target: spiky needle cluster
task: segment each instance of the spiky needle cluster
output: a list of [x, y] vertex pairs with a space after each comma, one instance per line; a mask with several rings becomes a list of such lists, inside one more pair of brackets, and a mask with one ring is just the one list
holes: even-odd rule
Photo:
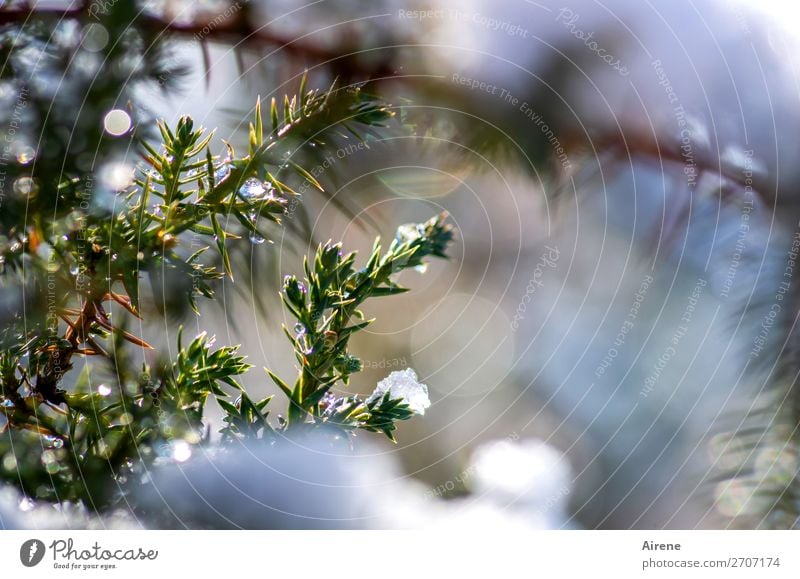
[[[242, 390], [236, 379], [250, 368], [236, 347], [213, 348], [213, 340], [202, 333], [185, 346], [179, 335], [175, 358], [143, 356], [150, 347], [137, 321], [155, 308], [164, 313], [177, 300], [197, 311], [197, 296], [213, 298], [215, 281], [233, 275], [229, 246], [243, 236], [260, 239], [268, 235], [267, 223], [278, 224], [298, 180], [323, 188], [295, 159], [298, 148], [311, 144], [325, 146], [329, 138], [360, 138], [359, 128], [380, 127], [393, 115], [389, 107], [358, 89], [308, 90], [304, 79], [297, 95], [270, 104], [270, 128], [264, 127], [260, 102], [250, 125], [248, 153], [239, 157], [229, 144], [225, 158], [215, 157], [209, 148], [212, 136], [183, 116], [174, 128], [159, 122], [160, 145], [141, 142], [143, 164], [112, 191], [90, 177], [78, 180], [65, 175], [58, 212], [38, 212], [33, 218], [3, 226], [0, 237], [1, 284], [22, 290], [25, 300], [13, 305], [0, 334], [0, 476], [36, 499], [81, 502], [98, 509], [126, 496], [126, 486], [139, 481], [155, 462], [185, 458], [186, 453], [175, 454], [176, 445], [207, 444], [210, 438], [203, 412], [210, 396], [218, 400], [226, 415], [225, 440], [246, 436], [268, 440], [277, 431], [322, 423], [391, 433], [393, 421], [411, 416], [401, 401], [386, 400], [376, 404], [322, 400], [336, 380], [346, 381], [360, 366], [347, 350], [349, 336], [369, 322], [349, 323], [365, 298], [404, 291], [389, 279], [397, 270], [417, 265], [428, 255], [442, 256], [452, 233], [440, 217], [420, 227], [414, 237], [395, 241], [382, 257], [377, 246], [365, 269], [353, 270], [354, 254], [341, 257], [339, 245], [323, 245], [308, 271], [308, 299], [299, 295], [301, 282], [287, 280], [283, 294], [286, 305], [304, 326], [303, 336], [293, 336], [302, 370], [296, 386], [286, 391], [291, 401], [286, 420], [273, 427], [266, 420], [267, 399], [254, 403], [243, 391], [234, 404], [226, 400], [230, 389]], [[46, 204], [50, 190], [38, 189], [33, 178], [26, 191]], [[77, 358], [87, 359], [80, 372], [72, 371]], [[219, 255], [207, 257], [214, 247]]]

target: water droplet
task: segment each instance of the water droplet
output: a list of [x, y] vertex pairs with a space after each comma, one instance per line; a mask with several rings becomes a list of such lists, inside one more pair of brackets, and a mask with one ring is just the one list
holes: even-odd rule
[[50, 435], [46, 435], [42, 438], [53, 448], [62, 448], [64, 445], [64, 441], [60, 438], [56, 436]]
[[119, 136], [123, 135], [129, 131], [132, 125], [131, 119], [127, 112], [121, 109], [113, 109], [106, 114], [103, 121], [103, 125], [106, 132], [113, 136]]
[[251, 232], [250, 236], [249, 237], [251, 243], [255, 245], [260, 245], [264, 243], [265, 242], [265, 238], [256, 232]]
[[22, 146], [16, 154], [16, 158], [19, 163], [24, 165], [30, 163], [35, 158], [36, 152], [32, 147], [28, 146]]
[[35, 507], [35, 503], [31, 499], [27, 497], [23, 497], [19, 503], [19, 509], [24, 512], [31, 511]]
[[416, 271], [423, 274], [428, 270], [428, 264], [426, 263], [422, 263], [414, 267], [415, 271]]
[[294, 330], [297, 334], [301, 335], [305, 333], [306, 329], [304, 325], [302, 323], [298, 322], [294, 325]]
[[16, 458], [13, 453], [9, 452], [3, 457], [2, 464], [4, 470], [9, 471], [13, 471], [17, 469], [17, 462]]
[[36, 192], [36, 186], [34, 180], [30, 177], [21, 177], [16, 179], [13, 185], [13, 191], [19, 195], [29, 195]]
[[69, 269], [69, 273], [74, 276], [78, 275], [80, 271], [80, 266], [76, 263], [74, 263], [70, 265]]
[[217, 167], [214, 174], [214, 178], [216, 185], [222, 182], [231, 174], [230, 157], [226, 157], [222, 164]]
[[97, 387], [97, 393], [101, 396], [105, 397], [109, 396], [112, 392], [112, 390], [109, 386], [105, 384], [102, 384]]
[[238, 190], [238, 194], [246, 201], [257, 201], [263, 199], [266, 194], [266, 190], [260, 181], [254, 178], [248, 178]]
[[14, 402], [10, 400], [6, 399], [0, 403], [0, 406], [7, 407], [7, 408], [14, 407]]
[[104, 49], [109, 40], [109, 34], [106, 28], [102, 25], [98, 23], [93, 23], [84, 27], [82, 45], [85, 49], [91, 52], [98, 52]]
[[192, 454], [192, 450], [190, 446], [186, 441], [180, 441], [173, 444], [173, 446], [171, 454], [173, 459], [178, 462], [185, 462], [190, 458]]

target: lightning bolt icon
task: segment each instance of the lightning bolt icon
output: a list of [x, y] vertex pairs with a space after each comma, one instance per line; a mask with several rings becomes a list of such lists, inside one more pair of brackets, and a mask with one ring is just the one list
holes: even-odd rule
[[29, 552], [29, 563], [31, 562], [38, 551], [38, 544], [35, 542], [31, 544]]

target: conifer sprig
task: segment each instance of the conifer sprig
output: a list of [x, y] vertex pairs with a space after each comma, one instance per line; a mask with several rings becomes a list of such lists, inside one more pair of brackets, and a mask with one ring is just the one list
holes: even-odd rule
[[[392, 276], [407, 268], [424, 267], [424, 259], [430, 256], [446, 258], [445, 250], [454, 237], [452, 227], [446, 223], [446, 215], [442, 214], [422, 224], [401, 225], [386, 252], [382, 252], [379, 240], [375, 241], [372, 252], [364, 267], [355, 269], [356, 252], [343, 254], [341, 244], [328, 242], [319, 246], [313, 262], [304, 261], [305, 278], [302, 282], [292, 275], [285, 278], [281, 297], [287, 310], [298, 321], [292, 330], [284, 326], [284, 331], [291, 342], [299, 365], [298, 376], [291, 388], [275, 374], [268, 370], [271, 378], [291, 400], [286, 419], [289, 425], [311, 421], [317, 423], [329, 422], [348, 427], [376, 427], [376, 405], [369, 406], [353, 398], [344, 401], [326, 398], [334, 384], [340, 381], [346, 385], [351, 375], [362, 370], [361, 361], [349, 352], [349, 341], [353, 334], [366, 328], [374, 320], [365, 319], [360, 307], [368, 298], [395, 295], [409, 290], [393, 281]], [[384, 412], [380, 422], [409, 418], [401, 408], [392, 413], [387, 405], [380, 404]]]
[[[303, 167], [298, 154], [304, 146], [326, 146], [330, 139], [353, 138], [383, 125], [393, 114], [390, 107], [358, 89], [308, 90], [304, 77], [298, 94], [270, 104], [269, 123], [264, 123], [260, 102], [256, 103], [246, 154], [239, 156], [228, 143], [224, 159], [211, 153], [213, 134], [195, 127], [191, 117], [182, 117], [173, 128], [159, 121], [160, 144], [141, 141], [144, 166], [134, 171], [122, 162], [111, 162], [115, 182], [128, 181], [111, 190], [92, 179], [70, 180], [64, 200], [75, 205], [13, 226], [0, 239], [0, 283], [28, 284], [28, 293], [42, 302], [0, 330], [0, 413], [4, 417], [0, 441], [0, 477], [16, 484], [32, 499], [78, 501], [98, 509], [120, 500], [160, 460], [186, 460], [193, 446], [210, 441], [204, 409], [210, 396], [217, 400], [225, 413], [223, 433], [228, 440], [244, 435], [272, 439], [265, 409], [270, 399], [253, 402], [236, 380], [250, 368], [236, 347], [216, 348], [204, 332], [184, 346], [179, 333], [177, 356], [133, 359], [130, 349], [153, 349], [128, 323], [148, 316], [153, 304], [143, 303], [139, 284], [148, 280], [155, 296], [169, 273], [171, 306], [187, 304], [197, 312], [196, 297], [214, 298], [214, 284], [225, 275], [233, 277], [228, 245], [245, 234], [257, 239], [266, 236], [265, 223], [279, 224], [290, 197], [297, 195], [290, 181], [307, 181], [321, 191], [322, 185]], [[78, 377], [72, 374], [75, 357], [92, 358]], [[219, 252], [221, 266], [203, 259], [213, 247]], [[240, 393], [235, 403], [227, 400], [230, 389]]]

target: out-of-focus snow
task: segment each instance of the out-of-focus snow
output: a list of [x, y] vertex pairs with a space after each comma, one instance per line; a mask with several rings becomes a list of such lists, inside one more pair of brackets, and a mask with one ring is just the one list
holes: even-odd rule
[[19, 499], [15, 492], [10, 488], [0, 489], [0, 528], [10, 530], [24, 528], [20, 520], [20, 512], [18, 507]]
[[341, 439], [341, 446], [333, 446], [327, 437], [307, 437], [302, 439], [283, 439], [274, 445], [245, 445], [222, 451], [196, 452], [188, 462], [160, 467], [151, 472], [150, 482], [142, 487], [136, 499], [143, 504], [151, 525], [159, 527], [281, 529], [391, 528], [397, 526], [414, 526], [413, 502], [419, 503], [424, 494], [424, 488], [407, 483], [385, 451], [366, 445], [352, 452]]
[[0, 487], [0, 529], [11, 530], [33, 529], [56, 530], [138, 529], [144, 526], [132, 513], [122, 508], [116, 509], [102, 515], [94, 513], [83, 507], [69, 503], [60, 504], [42, 503], [35, 503], [10, 486]]
[[148, 525], [154, 527], [282, 529], [428, 528], [491, 524], [533, 529], [561, 527], [566, 519], [565, 505], [569, 489], [569, 468], [559, 453], [543, 443], [530, 441], [520, 443], [498, 442], [481, 447], [476, 453], [473, 465], [475, 493], [466, 499], [449, 500], [433, 497], [426, 486], [403, 474], [392, 455], [382, 448], [366, 443], [354, 451], [332, 447], [328, 439], [311, 437], [300, 440], [284, 439], [274, 446], [244, 446], [223, 452], [196, 454], [186, 463], [163, 466], [151, 473], [151, 481], [140, 489], [137, 500], [143, 506]]
[[529, 439], [520, 441], [504, 440], [485, 443], [475, 451], [469, 468], [465, 472], [472, 473], [467, 482], [474, 492], [466, 498], [446, 502], [446, 513], [430, 521], [435, 527], [513, 530], [559, 529], [570, 526], [567, 505], [571, 489], [571, 469], [566, 459], [559, 451], [539, 440]]
[[474, 454], [472, 462], [475, 472], [473, 479], [475, 492], [481, 496], [497, 497], [505, 501], [510, 501], [534, 507], [542, 506], [550, 497], [561, 496], [570, 484], [570, 468], [562, 454], [553, 448], [538, 440], [531, 439], [522, 441], [505, 440], [487, 443], [479, 447]]

